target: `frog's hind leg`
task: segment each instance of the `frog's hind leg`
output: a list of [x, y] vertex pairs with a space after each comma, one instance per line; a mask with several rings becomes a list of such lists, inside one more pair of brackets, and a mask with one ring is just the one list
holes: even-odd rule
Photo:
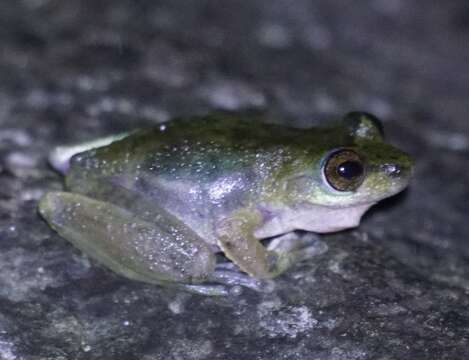
[[[85, 182], [78, 181], [73, 177], [68, 177], [68, 185], [74, 191], [85, 192], [89, 198], [97, 199], [105, 204], [111, 203], [120, 208], [125, 209], [134, 214], [139, 214], [139, 219], [148, 223], [166, 223], [179, 224], [179, 226], [185, 228], [186, 226], [182, 224], [173, 216], [154, 202], [150, 202], [147, 198], [143, 197], [138, 193], [133, 192], [113, 183], [108, 179], [89, 179]], [[240, 294], [240, 287], [246, 287], [257, 291], [268, 292], [273, 286], [270, 281], [255, 279], [246, 274], [240, 272], [239, 268], [231, 262], [217, 263], [214, 271], [209, 274], [203, 283], [197, 284], [172, 283], [170, 286], [179, 288], [194, 293], [205, 295], [214, 296]], [[202, 240], [195, 235], [200, 242]]]
[[[146, 282], [160, 284], [176, 283], [182, 286], [199, 283], [205, 281], [213, 271], [215, 266], [215, 257], [211, 249], [193, 232], [181, 223], [173, 222], [169, 219], [163, 219], [154, 223], [139, 219], [132, 212], [112, 204], [77, 194], [64, 192], [52, 192], [44, 196], [40, 201], [39, 210], [41, 214], [54, 229], [63, 237], [90, 256], [114, 271], [129, 278]], [[216, 288], [212, 288], [212, 293], [216, 295], [223, 294]], [[206, 289], [207, 295], [210, 289]]]
[[131, 133], [120, 133], [122, 134], [117, 134], [78, 144], [66, 146], [59, 146], [52, 150], [48, 158], [50, 165], [57, 171], [63, 174], [67, 172], [70, 166], [70, 161], [73, 156], [79, 153], [111, 144], [113, 142], [127, 137]]

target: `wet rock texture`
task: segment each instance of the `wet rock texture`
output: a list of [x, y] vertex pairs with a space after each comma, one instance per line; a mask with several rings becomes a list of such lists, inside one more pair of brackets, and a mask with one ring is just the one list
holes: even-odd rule
[[[196, 1], [86, 1], [20, 0], [0, 3], [0, 359], [291, 359], [346, 360], [377, 359], [469, 359], [469, 243], [467, 225], [469, 213], [469, 121], [469, 71], [469, 6], [466, 0], [420, 2], [397, 0], [346, 1], [342, 0]], [[266, 295], [247, 291], [238, 297], [206, 298], [129, 281], [96, 265], [51, 231], [36, 214], [36, 201], [45, 191], [62, 188], [61, 179], [46, 165], [46, 154], [54, 145], [88, 139], [118, 131], [157, 124], [173, 116], [207, 112], [214, 108], [234, 110], [250, 108], [267, 110], [276, 121], [302, 126], [330, 120], [351, 109], [365, 109], [383, 118], [390, 140], [414, 155], [418, 163], [412, 189], [374, 209], [359, 229], [325, 237], [329, 250], [315, 261], [297, 267], [277, 281], [276, 291]]]

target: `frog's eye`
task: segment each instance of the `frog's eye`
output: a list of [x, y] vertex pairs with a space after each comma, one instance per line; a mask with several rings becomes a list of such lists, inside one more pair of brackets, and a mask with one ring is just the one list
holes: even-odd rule
[[348, 149], [341, 149], [329, 155], [329, 156], [326, 160], [323, 171], [326, 180], [330, 186], [339, 191], [354, 191], [361, 185], [365, 177], [365, 167], [363, 161], [356, 152]]

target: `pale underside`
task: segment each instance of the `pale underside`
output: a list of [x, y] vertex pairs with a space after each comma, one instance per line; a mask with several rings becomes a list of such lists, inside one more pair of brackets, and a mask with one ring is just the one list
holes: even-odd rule
[[340, 231], [358, 226], [363, 215], [374, 203], [367, 203], [354, 206], [339, 208], [341, 207], [330, 207], [308, 203], [304, 203], [290, 208], [286, 208], [280, 211], [270, 219], [267, 219], [262, 226], [255, 230], [254, 235], [259, 239], [272, 237], [296, 230], [304, 230], [319, 233], [327, 233]]

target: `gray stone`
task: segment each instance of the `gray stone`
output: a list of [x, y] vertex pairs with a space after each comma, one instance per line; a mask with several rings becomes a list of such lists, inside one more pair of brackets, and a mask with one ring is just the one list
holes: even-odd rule
[[[394, 0], [345, 1], [341, 0], [195, 1], [78, 1], [25, 0], [0, 2], [0, 279], [0, 359], [145, 359], [314, 359], [318, 360], [469, 359], [469, 243], [467, 227], [469, 212], [469, 104], [467, 96], [469, 89], [469, 4], [463, 0], [426, 2]], [[90, 261], [48, 228], [36, 213], [37, 199], [46, 191], [62, 188], [61, 178], [46, 165], [46, 154], [55, 145], [84, 140], [124, 130], [155, 125], [173, 116], [207, 112], [215, 107], [236, 110], [252, 108], [268, 111], [276, 121], [305, 127], [358, 108], [382, 116], [390, 141], [412, 153], [417, 161], [415, 179], [409, 191], [374, 208], [359, 229], [323, 237], [329, 250], [308, 264], [301, 265], [279, 278], [274, 292], [264, 295], [247, 290], [237, 297], [208, 298], [125, 280]]]

